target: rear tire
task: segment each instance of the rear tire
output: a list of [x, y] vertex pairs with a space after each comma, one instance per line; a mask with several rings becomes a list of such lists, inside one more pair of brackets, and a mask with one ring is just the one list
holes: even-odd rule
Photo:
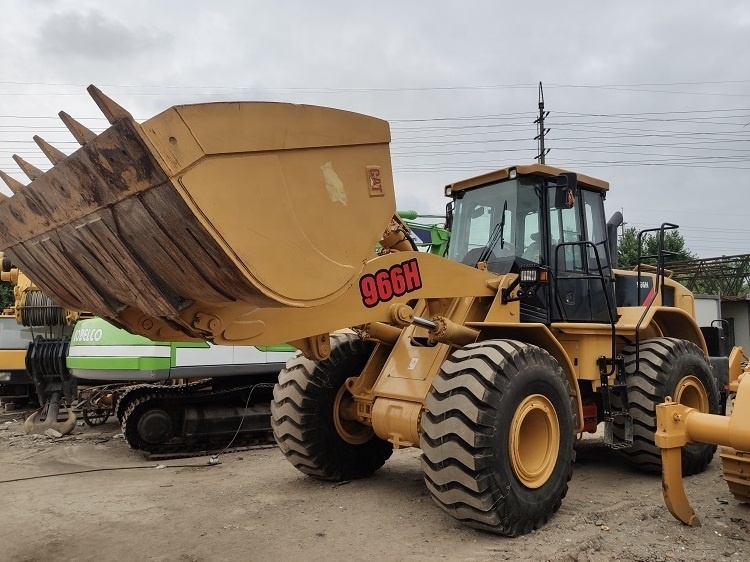
[[477, 528], [509, 536], [524, 534], [540, 527], [558, 510], [567, 491], [572, 471], [574, 428], [572, 392], [564, 373], [554, 358], [541, 348], [510, 340], [491, 340], [469, 345], [455, 352], [442, 366], [427, 397], [420, 441], [425, 482], [436, 504], [457, 519]]
[[362, 478], [381, 468], [392, 453], [392, 444], [377, 437], [369, 426], [340, 419], [336, 412], [338, 404], [347, 397], [348, 391], [343, 387], [345, 380], [361, 373], [372, 351], [373, 345], [351, 334], [332, 334], [331, 339], [331, 353], [328, 359], [315, 362], [300, 355], [288, 361], [286, 368], [281, 371], [278, 383], [274, 389], [271, 407], [271, 423], [276, 441], [289, 462], [302, 472], [317, 479], [339, 481]]
[[[708, 359], [694, 343], [673, 338], [654, 338], [640, 343], [640, 370], [636, 371], [636, 350], [634, 345], [623, 349], [630, 410], [633, 420], [633, 446], [617, 450], [618, 454], [630, 465], [646, 472], [660, 473], [662, 466], [660, 449], [654, 442], [656, 427], [656, 405], [662, 403], [668, 395], [675, 401], [690, 406], [704, 413], [719, 414], [719, 390]], [[689, 443], [682, 448], [682, 467], [683, 477], [705, 471], [716, 450], [716, 445], [701, 443]], [[616, 437], [622, 437], [623, 427], [615, 425], [614, 430]]]

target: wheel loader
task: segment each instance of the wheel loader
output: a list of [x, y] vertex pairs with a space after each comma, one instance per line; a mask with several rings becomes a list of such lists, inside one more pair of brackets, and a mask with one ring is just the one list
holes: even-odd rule
[[[89, 92], [112, 126], [97, 136], [64, 112], [59, 115], [82, 147], [67, 156], [37, 137], [37, 142], [54, 166], [43, 172], [16, 158], [31, 183], [13, 182], [14, 195], [0, 204], [0, 247], [57, 301], [70, 308], [90, 311], [131, 332], [156, 340], [210, 341], [217, 345], [266, 345], [287, 341], [301, 352], [280, 373], [271, 408], [273, 432], [283, 454], [297, 469], [317, 479], [338, 481], [364, 477], [379, 469], [397, 447], [420, 447], [425, 484], [437, 505], [455, 518], [477, 528], [511, 537], [543, 526], [560, 506], [571, 478], [575, 436], [604, 424], [605, 440], [627, 462], [646, 471], [660, 471], [664, 462], [656, 437], [656, 405], [671, 400], [712, 419], [719, 414], [719, 393], [704, 337], [694, 318], [694, 295], [667, 275], [661, 252], [655, 269], [617, 270], [614, 246], [618, 217], [605, 221], [603, 201], [610, 186], [602, 180], [539, 164], [511, 166], [447, 185], [447, 221], [451, 231], [447, 258], [417, 251], [407, 227], [396, 213], [387, 121], [332, 108], [265, 102], [212, 103], [176, 106], [140, 124], [93, 85]], [[665, 456], [665, 471], [677, 462], [679, 476], [702, 471], [712, 459], [716, 445], [685, 441], [679, 461]], [[660, 239], [673, 224], [657, 228]]]

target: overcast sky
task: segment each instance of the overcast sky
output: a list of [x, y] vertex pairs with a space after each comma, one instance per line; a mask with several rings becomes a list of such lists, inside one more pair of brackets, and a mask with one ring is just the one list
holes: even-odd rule
[[369, 114], [391, 121], [394, 174], [399, 208], [442, 214], [445, 202], [443, 185], [504, 166], [533, 162], [537, 152], [535, 125], [539, 81], [543, 82], [549, 132], [547, 163], [610, 181], [607, 214], [622, 210], [629, 227], [649, 228], [666, 221], [679, 224], [689, 248], [702, 258], [750, 252], [750, 1], [576, 1], [425, 1], [183, 1], [0, 0], [0, 168], [27, 183], [10, 156], [15, 152], [43, 170], [50, 166], [31, 139], [37, 133], [67, 153], [78, 147], [56, 116], [62, 108], [98, 133], [108, 125], [84, 90], [92, 82], [142, 121], [173, 105], [218, 100], [268, 100], [325, 105]]

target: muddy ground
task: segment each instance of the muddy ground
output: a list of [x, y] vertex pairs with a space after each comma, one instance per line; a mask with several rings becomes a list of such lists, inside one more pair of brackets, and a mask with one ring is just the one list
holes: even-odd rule
[[399, 450], [373, 478], [338, 485], [311, 480], [292, 467], [275, 447], [221, 455], [219, 465], [209, 466], [206, 457], [157, 462], [147, 460], [126, 446], [114, 421], [95, 428], [80, 426], [72, 435], [57, 439], [23, 434], [19, 417], [0, 417], [0, 560], [26, 562], [60, 559], [95, 562], [136, 560], [196, 562], [230, 560], [368, 560], [384, 557], [390, 560], [524, 560], [601, 561], [750, 560], [750, 507], [737, 504], [722, 481], [718, 454], [706, 473], [686, 479], [686, 490], [704, 526], [690, 529], [672, 518], [663, 505], [659, 479], [626, 469], [597, 438], [581, 441], [569, 493], [549, 525], [529, 535], [511, 539], [475, 531], [454, 521], [433, 504], [422, 480], [418, 450]]

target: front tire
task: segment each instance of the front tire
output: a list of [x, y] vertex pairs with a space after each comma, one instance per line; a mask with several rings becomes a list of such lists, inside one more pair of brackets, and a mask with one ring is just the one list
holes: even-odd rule
[[[623, 349], [630, 412], [633, 419], [633, 446], [617, 450], [620, 457], [630, 465], [646, 472], [660, 473], [662, 466], [660, 448], [655, 444], [654, 437], [656, 430], [656, 405], [662, 403], [668, 395], [676, 402], [682, 403], [703, 413], [719, 414], [719, 390], [708, 359], [696, 345], [688, 341], [671, 338], [653, 338], [640, 343], [640, 368], [637, 370], [635, 345]], [[682, 448], [682, 467], [683, 477], [705, 471], [716, 450], [716, 445], [701, 443], [689, 443]], [[622, 426], [613, 428], [616, 434], [622, 432]]]
[[271, 423], [276, 441], [289, 462], [302, 472], [318, 479], [333, 481], [351, 480], [367, 476], [379, 469], [392, 454], [392, 444], [377, 437], [370, 427], [339, 415], [350, 396], [343, 382], [361, 373], [372, 351], [372, 344], [350, 334], [332, 334], [331, 339], [331, 352], [328, 360], [312, 361], [300, 355], [290, 360], [280, 374], [278, 383], [274, 389], [271, 407]]
[[473, 527], [509, 536], [524, 534], [543, 525], [560, 506], [567, 490], [572, 471], [574, 428], [572, 392], [565, 375], [556, 360], [541, 348], [511, 340], [491, 340], [469, 345], [455, 352], [442, 366], [427, 397], [420, 441], [425, 482], [435, 502], [449, 514]]

